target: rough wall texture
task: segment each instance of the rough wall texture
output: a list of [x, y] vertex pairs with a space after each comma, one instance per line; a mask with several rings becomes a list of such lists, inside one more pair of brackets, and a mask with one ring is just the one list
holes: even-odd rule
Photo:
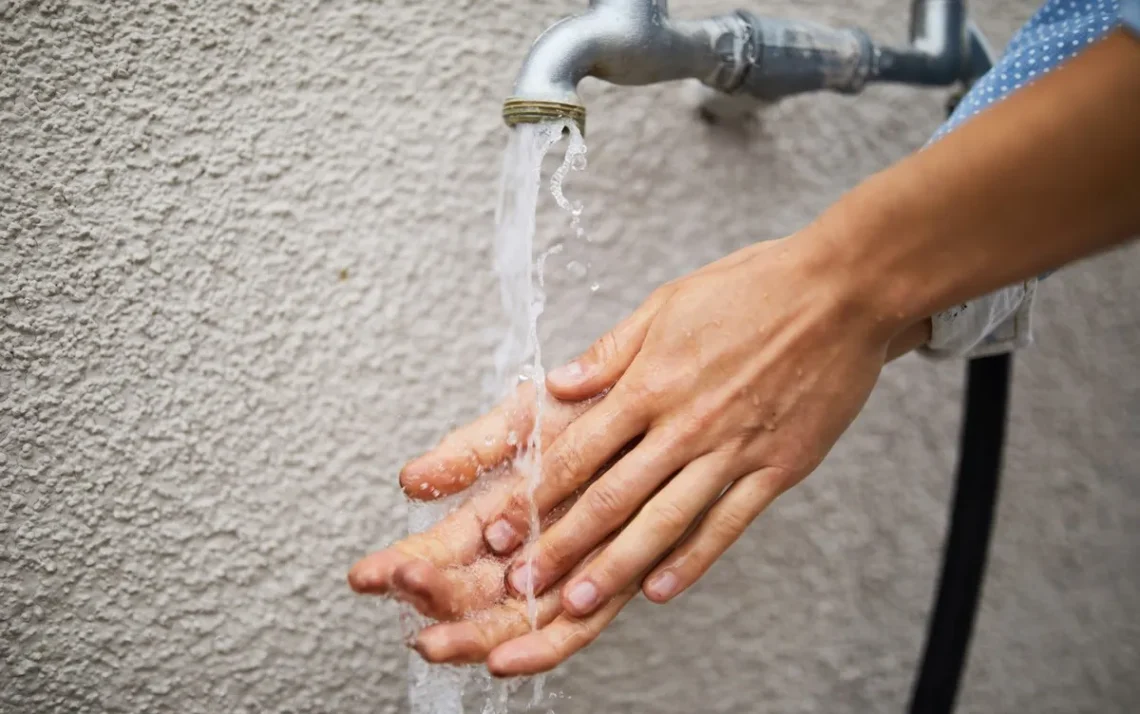
[[[405, 512], [393, 479], [400, 464], [476, 411], [498, 309], [488, 250], [495, 176], [504, 139], [497, 106], [530, 39], [578, 2], [306, 2], [0, 1], [0, 712], [393, 712], [403, 708], [405, 659], [392, 606], [351, 597], [343, 573], [355, 557], [402, 532]], [[894, 712], [902, 708], [923, 633], [950, 487], [962, 367], [906, 359], [888, 370], [868, 409], [819, 472], [772, 510], [696, 589], [663, 612], [640, 601], [591, 649], [554, 675], [558, 712]], [[1037, 348], [1019, 358], [1006, 482], [985, 602], [961, 705], [962, 712], [1126, 712], [1140, 708], [1140, 377], [1140, 316], [1134, 299], [1140, 252], [1131, 249], [1063, 271], [1043, 288]], [[940, 119], [940, 94], [879, 88], [858, 99], [819, 97], [787, 102], [743, 136], [696, 123], [677, 86], [625, 91], [591, 84], [591, 168], [570, 187], [585, 204], [597, 294], [557, 267], [547, 330], [554, 358], [578, 349], [655, 285], [755, 239], [792, 231], [863, 176], [920, 144]], [[771, 0], [753, 9], [868, 25], [881, 38], [904, 36], [906, 3], [896, 0], [822, 3]], [[978, 3], [983, 26], [1004, 42], [1034, 3]], [[676, 12], [696, 15], [729, 6], [694, 0], [674, 3]]]

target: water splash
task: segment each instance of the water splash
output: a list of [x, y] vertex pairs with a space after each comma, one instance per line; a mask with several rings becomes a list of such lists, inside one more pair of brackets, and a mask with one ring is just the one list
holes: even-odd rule
[[[562, 184], [570, 171], [585, 169], [586, 145], [575, 123], [565, 121], [542, 124], [520, 124], [512, 131], [503, 161], [495, 219], [494, 268], [499, 278], [500, 296], [507, 324], [494, 356], [494, 374], [485, 389], [490, 406], [511, 395], [521, 381], [530, 381], [535, 388], [536, 410], [534, 427], [515, 460], [515, 470], [525, 474], [530, 502], [528, 548], [538, 539], [541, 523], [533, 496], [542, 479], [542, 423], [546, 391], [538, 324], [546, 303], [544, 272], [547, 258], [563, 250], [560, 242], [536, 256], [535, 242], [536, 218], [543, 158], [565, 134], [570, 135], [566, 155], [550, 180], [550, 191], [557, 205], [570, 214], [570, 223], [577, 238], [585, 236], [580, 224], [582, 204], [566, 199]], [[463, 714], [463, 690], [472, 680], [472, 670], [425, 664], [417, 655], [411, 655], [410, 698], [412, 714]], [[481, 714], [505, 714], [509, 696], [517, 684], [492, 684], [485, 672], [474, 677], [485, 696]], [[437, 502], [412, 509], [409, 515], [409, 531], [421, 532], [447, 513], [453, 504]], [[533, 575], [526, 585], [527, 614], [532, 629], [538, 627]], [[544, 676], [534, 677], [534, 692], [529, 706], [536, 707], [544, 700]], [[520, 436], [512, 431], [506, 438], [514, 446]]]
[[584, 139], [576, 125], [571, 123], [567, 125], [570, 131], [570, 137], [569, 142], [563, 163], [552, 175], [550, 183], [550, 191], [559, 207], [571, 214], [571, 224], [577, 238], [581, 239], [585, 237], [585, 233], [581, 226], [580, 222], [583, 206], [580, 201], [571, 202], [564, 196], [563, 183], [570, 170], [581, 171], [587, 167], [586, 148]]
[[[472, 674], [470, 670], [458, 667], [429, 665], [417, 654], [411, 652], [409, 656], [408, 689], [410, 710], [414, 714], [463, 714], [463, 692]], [[445, 516], [458, 503], [458, 497], [452, 496], [441, 500], [410, 503], [408, 513], [408, 529], [410, 533], [418, 533], [426, 530]], [[400, 620], [403, 638], [408, 645], [414, 642], [417, 632], [430, 623], [411, 606], [402, 604]]]

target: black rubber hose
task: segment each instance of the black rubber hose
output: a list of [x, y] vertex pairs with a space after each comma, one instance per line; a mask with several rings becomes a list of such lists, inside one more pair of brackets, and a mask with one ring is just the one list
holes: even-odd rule
[[916, 678], [909, 709], [910, 714], [949, 714], [954, 708], [979, 602], [997, 500], [1007, 419], [1012, 356], [1004, 354], [969, 361], [955, 490], [936, 601], [929, 623], [924, 653]]

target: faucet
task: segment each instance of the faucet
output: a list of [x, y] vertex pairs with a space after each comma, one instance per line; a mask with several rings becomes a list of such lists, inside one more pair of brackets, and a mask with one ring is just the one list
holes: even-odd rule
[[975, 26], [967, 21], [964, 0], [912, 0], [909, 46], [898, 50], [877, 44], [859, 28], [832, 28], [806, 21], [762, 17], [743, 10], [702, 20], [675, 20], [669, 14], [666, 0], [590, 0], [587, 11], [554, 24], [535, 41], [516, 79], [512, 96], [503, 103], [503, 118], [508, 125], [564, 119], [573, 120], [584, 134], [586, 109], [576, 91], [580, 81], [589, 75], [619, 85], [641, 85], [681, 79], [697, 79], [717, 94], [748, 97], [759, 103], [770, 103], [795, 94], [818, 90], [856, 94], [872, 81], [938, 86], [967, 82], [981, 75], [991, 53]]

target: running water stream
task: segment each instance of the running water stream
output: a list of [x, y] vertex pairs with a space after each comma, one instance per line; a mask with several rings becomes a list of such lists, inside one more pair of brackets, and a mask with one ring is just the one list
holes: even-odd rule
[[[551, 191], [559, 206], [571, 212], [576, 229], [580, 209], [571, 206], [562, 192], [562, 182], [570, 168], [584, 168], [585, 146], [577, 127], [568, 122], [538, 124], [522, 124], [513, 129], [504, 160], [499, 204], [496, 216], [495, 268], [500, 280], [500, 295], [508, 321], [507, 330], [495, 354], [495, 379], [490, 396], [495, 404], [509, 396], [521, 381], [530, 381], [535, 387], [536, 411], [535, 422], [527, 444], [516, 459], [516, 468], [527, 475], [531, 505], [528, 547], [540, 532], [540, 517], [533, 501], [533, 494], [541, 479], [541, 426], [546, 395], [545, 374], [537, 324], [545, 308], [544, 267], [548, 256], [561, 250], [561, 242], [536, 256], [535, 245], [536, 214], [543, 158], [567, 129], [571, 133], [564, 161], [551, 179]], [[527, 583], [528, 615], [532, 628], [537, 625], [533, 577]]]
[[[528, 548], [538, 537], [541, 520], [532, 498], [542, 476], [542, 421], [546, 390], [538, 323], [545, 306], [544, 270], [547, 257], [562, 250], [561, 241], [536, 255], [536, 219], [543, 159], [567, 132], [569, 139], [564, 160], [551, 177], [550, 190], [557, 205], [569, 213], [576, 237], [584, 235], [579, 224], [581, 206], [567, 201], [561, 185], [570, 171], [585, 169], [586, 145], [574, 122], [561, 121], [538, 124], [520, 124], [512, 130], [503, 162], [497, 210], [494, 246], [494, 267], [499, 279], [501, 301], [506, 315], [506, 329], [494, 355], [494, 374], [485, 389], [489, 406], [508, 397], [523, 380], [533, 382], [536, 394], [536, 417], [527, 442], [515, 456], [514, 470], [525, 475], [531, 500]], [[471, 670], [428, 666], [413, 653], [410, 666], [409, 691], [412, 714], [463, 714], [463, 690], [470, 680]], [[493, 687], [485, 673], [478, 674], [478, 683], [487, 696], [480, 714], [505, 714], [509, 690], [506, 684]], [[446, 513], [448, 506], [441, 503], [433, 507], [416, 507], [409, 512], [409, 530], [415, 533], [426, 529]], [[526, 584], [527, 611], [532, 629], [538, 625], [533, 578]], [[535, 678], [531, 709], [543, 701], [544, 676]], [[507, 434], [508, 441], [519, 436]]]

